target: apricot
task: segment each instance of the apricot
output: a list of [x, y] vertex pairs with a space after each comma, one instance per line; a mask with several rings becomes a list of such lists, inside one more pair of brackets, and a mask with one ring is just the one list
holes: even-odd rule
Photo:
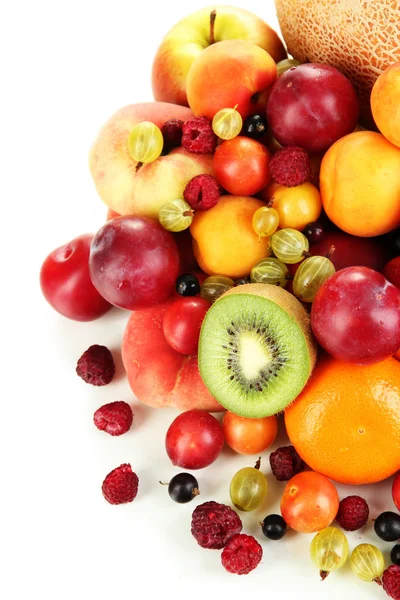
[[345, 136], [333, 144], [326, 153], [322, 161], [320, 175], [320, 189], [323, 206], [330, 220], [345, 232], [361, 237], [369, 237], [378, 236], [389, 232], [400, 226], [400, 149], [389, 142], [382, 134], [370, 131], [358, 131]]
[[196, 213], [190, 228], [193, 239], [194, 254], [201, 269], [209, 275], [222, 274], [235, 279], [248, 275], [255, 263], [268, 254], [268, 238], [259, 238], [252, 228], [252, 219], [255, 211], [266, 204], [253, 197], [225, 195], [220, 198], [217, 205], [207, 211]]
[[391, 142], [398, 147], [400, 147], [400, 61], [388, 67], [378, 78], [373, 87], [371, 95], [371, 108], [374, 119], [377, 126], [383, 135]]

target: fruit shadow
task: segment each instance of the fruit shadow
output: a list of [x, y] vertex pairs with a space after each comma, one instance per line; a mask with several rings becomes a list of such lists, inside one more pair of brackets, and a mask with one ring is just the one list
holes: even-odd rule
[[115, 382], [123, 380], [126, 376], [126, 372], [123, 363], [122, 359], [121, 348], [117, 346], [112, 346], [110, 349], [113, 357], [115, 368], [115, 374], [113, 380]]
[[144, 424], [149, 419], [152, 414], [153, 408], [145, 405], [146, 404], [141, 404], [129, 401], [127, 401], [131, 407], [133, 414], [133, 423], [130, 431], [135, 431], [136, 429], [140, 429]]

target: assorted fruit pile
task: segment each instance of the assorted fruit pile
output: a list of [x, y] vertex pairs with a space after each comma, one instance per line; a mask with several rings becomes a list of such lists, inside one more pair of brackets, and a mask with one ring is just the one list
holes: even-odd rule
[[[358, 530], [369, 521], [369, 505], [356, 494], [340, 501], [333, 481], [355, 485], [381, 481], [400, 470], [400, 362], [400, 294], [400, 62], [392, 62], [376, 79], [369, 99], [375, 126], [360, 122], [360, 102], [355, 87], [343, 72], [325, 62], [301, 62], [288, 56], [276, 33], [259, 18], [241, 9], [224, 6], [200, 10], [174, 26], [160, 45], [153, 67], [154, 102], [130, 105], [116, 112], [102, 128], [90, 152], [90, 169], [99, 195], [109, 209], [107, 221], [95, 235], [82, 235], [52, 252], [43, 263], [40, 276], [42, 292], [53, 308], [66, 317], [83, 322], [99, 318], [113, 306], [131, 311], [122, 342], [122, 358], [132, 391], [139, 400], [155, 407], [172, 406], [181, 411], [166, 432], [166, 451], [172, 463], [185, 470], [203, 469], [218, 459], [225, 442], [237, 453], [260, 456], [256, 463], [238, 471], [230, 483], [231, 507], [210, 500], [195, 507], [190, 530], [200, 547], [222, 549], [221, 563], [230, 573], [247, 574], [262, 561], [263, 548], [253, 536], [244, 535], [238, 511], [251, 511], [263, 505], [268, 489], [261, 456], [275, 441], [281, 413], [292, 445], [279, 448], [268, 456], [272, 473], [280, 481], [287, 481], [281, 500], [281, 515], [267, 515], [260, 527], [268, 540], [280, 540], [288, 529], [315, 534], [309, 551], [323, 578], [346, 563], [350, 550], [344, 531]], [[359, 579], [378, 582], [393, 599], [400, 599], [400, 545], [393, 548], [388, 569], [378, 547], [362, 543], [352, 551], [349, 564]], [[113, 356], [105, 346], [93, 345], [80, 357], [75, 371], [85, 382], [99, 387], [111, 383], [115, 372]], [[134, 501], [140, 481], [128, 463], [108, 473], [101, 489], [111, 505]], [[124, 401], [114, 401], [99, 408], [93, 416], [96, 427], [115, 437], [127, 433], [133, 422], [132, 408]], [[167, 484], [170, 497], [178, 503], [190, 502], [201, 492], [194, 474], [181, 472]], [[400, 513], [384, 512], [374, 522], [375, 533], [384, 541], [400, 540]], [[393, 499], [400, 512], [400, 476], [393, 484]], [[210, 412], [225, 411], [221, 424]], [[301, 59], [301, 55], [290, 40], [290, 53]]]

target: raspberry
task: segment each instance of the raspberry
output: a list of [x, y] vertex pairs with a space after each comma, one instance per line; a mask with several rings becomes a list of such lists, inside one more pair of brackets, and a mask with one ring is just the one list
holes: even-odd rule
[[288, 446], [279, 448], [270, 455], [270, 463], [272, 472], [278, 481], [286, 481], [290, 479], [295, 475], [303, 471], [305, 467], [305, 463], [300, 457], [293, 446]]
[[349, 496], [343, 499], [340, 503], [338, 512], [336, 518], [337, 523], [344, 529], [347, 531], [354, 531], [359, 529], [365, 525], [369, 516], [369, 508], [367, 502], [361, 497], [355, 495], [353, 496]]
[[400, 566], [396, 565], [390, 565], [384, 572], [382, 578], [382, 583], [384, 591], [392, 598], [395, 600], [400, 600]]
[[220, 196], [220, 187], [218, 182], [212, 175], [202, 174], [191, 179], [184, 190], [184, 200], [195, 210], [204, 211], [209, 209], [216, 205]]
[[247, 574], [256, 568], [262, 558], [263, 552], [261, 545], [257, 542], [255, 538], [251, 536], [243, 534], [236, 534], [229, 540], [222, 553], [221, 558], [222, 564], [228, 572], [238, 574], [238, 575]]
[[92, 345], [87, 349], [79, 359], [77, 363], [76, 372], [85, 382], [97, 386], [103, 386], [109, 384], [113, 379], [115, 372], [115, 366], [111, 352], [105, 346], [97, 345]]
[[139, 481], [137, 475], [133, 472], [130, 464], [122, 464], [107, 475], [102, 485], [102, 492], [105, 499], [111, 504], [116, 505], [131, 502], [133, 501], [137, 494]]
[[198, 544], [204, 548], [213, 549], [222, 549], [231, 538], [242, 530], [242, 523], [240, 518], [235, 511], [228, 506], [212, 501], [198, 505], [192, 513], [191, 531]]
[[164, 123], [161, 129], [164, 141], [164, 147], [168, 150], [177, 147], [181, 146], [182, 132], [182, 127], [184, 123], [181, 119], [170, 119]]
[[183, 147], [188, 151], [194, 153], [211, 153], [215, 150], [217, 142], [217, 138], [212, 129], [211, 121], [207, 117], [201, 116], [203, 117], [193, 117], [186, 121], [183, 126], [182, 129], [183, 134], [181, 142]]
[[133, 415], [131, 407], [125, 401], [114, 401], [116, 402], [109, 403], [102, 406], [95, 412], [93, 418], [95, 426], [100, 430], [105, 431], [113, 436], [118, 436], [127, 432], [131, 427], [133, 419]]
[[275, 182], [286, 187], [294, 187], [308, 181], [311, 175], [311, 164], [307, 152], [301, 148], [294, 146], [290, 146], [277, 151], [271, 159], [269, 165], [270, 173]]

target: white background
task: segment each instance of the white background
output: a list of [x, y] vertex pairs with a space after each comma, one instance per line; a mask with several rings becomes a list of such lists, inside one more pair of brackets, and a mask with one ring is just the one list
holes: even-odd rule
[[[299, 599], [382, 598], [386, 595], [376, 585], [357, 581], [347, 566], [321, 583], [308, 555], [311, 536], [290, 533], [282, 542], [269, 542], [262, 537], [258, 522], [267, 513], [277, 511], [283, 486], [270, 476], [267, 455], [262, 464], [270, 485], [268, 500], [263, 509], [243, 516], [244, 531], [255, 535], [264, 547], [264, 559], [255, 572], [245, 578], [227, 574], [220, 564], [220, 552], [202, 550], [190, 535], [190, 514], [198, 502], [213, 499], [229, 503], [229, 481], [238, 468], [253, 464], [253, 458], [239, 457], [226, 449], [219, 460], [206, 470], [197, 472], [202, 494], [191, 505], [175, 505], [157, 480], [167, 480], [179, 470], [171, 466], [164, 449], [164, 434], [176, 414], [173, 410], [152, 410], [136, 402], [123, 376], [118, 350], [128, 313], [115, 310], [97, 322], [86, 324], [73, 323], [56, 314], [43, 300], [37, 280], [41, 262], [51, 250], [84, 232], [95, 232], [104, 222], [106, 210], [96, 195], [87, 164], [88, 150], [99, 128], [112, 113], [128, 103], [151, 100], [150, 74], [153, 56], [164, 34], [176, 21], [204, 4], [196, 1], [112, 0], [105, 2], [87, 0], [14, 2], [3, 6], [0, 22], [2, 89], [0, 93], [1, 213], [2, 393], [0, 500], [2, 506], [0, 540], [2, 547], [0, 595], [5, 600], [36, 598], [46, 600], [157, 597], [193, 598], [210, 597], [244, 598], [247, 594], [279, 600]], [[105, 344], [115, 352], [118, 376], [110, 386], [96, 389], [83, 383], [73, 372], [79, 355], [92, 343]], [[140, 478], [139, 494], [133, 504], [114, 507], [104, 501], [100, 487], [106, 473], [123, 462], [130, 462]], [[133, 430], [119, 439], [96, 430], [92, 423], [93, 411], [103, 403], [122, 399], [131, 403], [135, 414]], [[389, 483], [358, 489], [338, 487], [341, 496], [358, 492], [370, 502], [372, 517], [392, 507]], [[255, 12], [276, 27], [273, 0], [233, 2]], [[352, 547], [362, 540], [379, 544], [388, 559], [391, 544], [379, 543], [370, 524], [363, 533], [348, 536]]]

